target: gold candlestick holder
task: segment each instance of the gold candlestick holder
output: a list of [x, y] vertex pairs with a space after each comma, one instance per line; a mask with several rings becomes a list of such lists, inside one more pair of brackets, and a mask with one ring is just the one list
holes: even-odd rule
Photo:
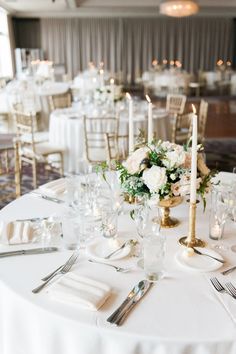
[[179, 243], [182, 245], [189, 247], [204, 247], [206, 246], [206, 242], [200, 239], [196, 238], [196, 231], [195, 233], [196, 225], [196, 203], [190, 203], [189, 214], [189, 230], [188, 235], [187, 237], [183, 237], [179, 239]]

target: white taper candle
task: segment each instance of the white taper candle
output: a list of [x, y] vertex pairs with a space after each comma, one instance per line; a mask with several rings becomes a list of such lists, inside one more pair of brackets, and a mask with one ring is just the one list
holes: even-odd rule
[[153, 125], [152, 108], [152, 103], [150, 97], [147, 95], [146, 94], [146, 99], [148, 103], [148, 143], [150, 144], [152, 142], [153, 138]]
[[192, 143], [191, 162], [191, 177], [190, 196], [190, 202], [192, 203], [196, 203], [196, 197], [197, 171], [197, 152], [198, 124], [197, 119], [196, 110], [194, 105], [192, 105], [193, 110], [192, 119]]
[[129, 102], [129, 153], [132, 153], [134, 149], [134, 133], [133, 116], [133, 102], [130, 94], [128, 93], [126, 93], [126, 96]]

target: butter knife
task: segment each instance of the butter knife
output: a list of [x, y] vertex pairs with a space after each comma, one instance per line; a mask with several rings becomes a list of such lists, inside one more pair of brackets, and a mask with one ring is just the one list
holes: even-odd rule
[[143, 283], [142, 286], [135, 296], [134, 296], [128, 304], [123, 310], [117, 318], [113, 323], [117, 325], [118, 326], [122, 325], [124, 321], [130, 312], [136, 305], [144, 296], [150, 289], [152, 287], [153, 283], [148, 281], [149, 280], [143, 280], [142, 283]]
[[38, 248], [32, 249], [20, 250], [5, 252], [1, 252], [0, 254], [0, 258], [11, 256], [24, 255], [28, 255], [41, 254], [54, 252], [58, 251], [58, 248], [56, 247], [47, 247], [43, 248]]

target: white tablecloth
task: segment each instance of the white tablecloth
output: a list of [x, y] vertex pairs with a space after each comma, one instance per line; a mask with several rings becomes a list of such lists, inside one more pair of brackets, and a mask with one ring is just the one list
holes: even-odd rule
[[[65, 150], [64, 167], [65, 171], [76, 171], [78, 160], [84, 158], [84, 136], [82, 118], [82, 114], [86, 114], [91, 117], [104, 116], [104, 112], [94, 109], [91, 110], [88, 105], [88, 109], [79, 107], [77, 108], [62, 109], [54, 111], [50, 116], [49, 133], [49, 139], [51, 143], [63, 146]], [[156, 139], [166, 140], [170, 140], [171, 133], [170, 120], [165, 110], [158, 109], [153, 111], [153, 129], [156, 134]], [[147, 118], [144, 113], [134, 113], [134, 133], [138, 135], [139, 133], [139, 129], [146, 131], [147, 129]], [[121, 112], [119, 129], [122, 136], [128, 134], [128, 112], [125, 110]]]
[[[107, 266], [88, 263], [82, 251], [79, 263], [73, 268], [78, 274], [102, 281], [112, 287], [113, 295], [98, 312], [92, 312], [74, 307], [70, 304], [63, 304], [51, 300], [46, 292], [35, 295], [30, 291], [39, 283], [42, 276], [56, 268], [72, 254], [68, 251], [42, 255], [13, 257], [0, 259], [0, 354], [9, 354], [125, 354], [236, 354], [236, 325], [220, 301], [215, 291], [208, 281], [206, 276], [219, 275], [220, 270], [212, 274], [193, 273], [182, 268], [175, 262], [175, 254], [179, 250], [178, 239], [188, 232], [188, 203], [183, 204], [171, 210], [172, 215], [177, 217], [182, 221], [178, 228], [163, 231], [167, 239], [166, 276], [155, 285], [130, 315], [122, 327], [114, 327], [106, 322], [107, 317], [115, 310], [135, 284], [144, 277], [143, 271], [138, 269], [125, 274], [115, 272]], [[27, 194], [9, 205], [0, 212], [0, 219], [12, 219], [37, 216], [44, 216], [62, 212], [63, 206]], [[204, 214], [202, 204], [198, 204], [197, 217], [197, 234], [211, 245], [213, 242], [208, 239], [208, 229], [209, 209]], [[128, 214], [119, 218], [119, 236], [130, 238], [136, 234], [133, 222]], [[236, 225], [230, 222], [225, 229], [224, 244], [229, 245], [235, 244]], [[226, 267], [235, 263], [235, 255], [231, 251], [221, 252], [227, 261]], [[136, 264], [137, 258], [131, 258], [113, 262], [114, 264], [125, 265]], [[236, 281], [236, 273], [226, 279]], [[2, 246], [1, 250], [7, 248]]]

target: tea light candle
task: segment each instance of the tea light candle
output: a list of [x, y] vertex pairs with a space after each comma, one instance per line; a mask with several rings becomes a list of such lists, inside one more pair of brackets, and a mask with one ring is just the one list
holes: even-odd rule
[[215, 239], [217, 239], [221, 238], [222, 231], [220, 226], [219, 224], [215, 224], [211, 227], [210, 232], [210, 236]]

